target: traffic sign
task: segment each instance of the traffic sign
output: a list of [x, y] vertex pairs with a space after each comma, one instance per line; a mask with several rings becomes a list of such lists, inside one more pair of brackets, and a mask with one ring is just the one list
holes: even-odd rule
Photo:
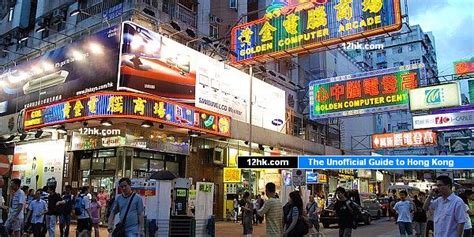
[[7, 175], [10, 170], [10, 163], [7, 156], [5, 155], [0, 155], [0, 175]]

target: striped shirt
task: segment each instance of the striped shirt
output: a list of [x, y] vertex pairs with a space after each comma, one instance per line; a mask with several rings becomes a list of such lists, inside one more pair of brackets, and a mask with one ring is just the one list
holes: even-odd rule
[[266, 228], [267, 236], [272, 237], [278, 237], [282, 236], [282, 222], [283, 210], [282, 205], [279, 199], [275, 198], [270, 198], [270, 199], [266, 201], [261, 209], [256, 212], [261, 216], [266, 215]]

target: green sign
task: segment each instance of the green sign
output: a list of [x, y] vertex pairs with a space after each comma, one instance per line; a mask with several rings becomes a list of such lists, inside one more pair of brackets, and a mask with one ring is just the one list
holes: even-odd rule
[[469, 95], [469, 100], [470, 104], [474, 104], [474, 80], [470, 80], [468, 81]]
[[212, 185], [210, 184], [200, 184], [199, 189], [199, 191], [206, 192], [211, 192], [212, 190]]
[[176, 196], [179, 197], [186, 197], [187, 195], [186, 189], [176, 189]]
[[348, 75], [318, 80], [310, 82], [310, 89], [309, 93], [310, 99], [310, 115], [311, 119], [320, 119], [333, 117], [346, 116], [403, 109], [408, 109], [408, 90], [417, 88], [421, 77], [423, 64], [414, 64], [396, 68], [384, 69], [370, 72], [366, 72], [352, 75]]

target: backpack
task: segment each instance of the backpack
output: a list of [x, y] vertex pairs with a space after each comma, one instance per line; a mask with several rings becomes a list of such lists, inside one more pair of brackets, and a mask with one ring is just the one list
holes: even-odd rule
[[74, 211], [76, 216], [78, 216], [82, 215], [82, 210], [84, 205], [83, 202], [83, 197], [84, 197], [83, 195], [79, 195], [79, 196], [75, 198], [75, 202]]
[[63, 201], [64, 199], [65, 203], [62, 209], [62, 214], [65, 215], [70, 215], [72, 213], [73, 205], [73, 197], [70, 193], [69, 195], [64, 195], [63, 197]]

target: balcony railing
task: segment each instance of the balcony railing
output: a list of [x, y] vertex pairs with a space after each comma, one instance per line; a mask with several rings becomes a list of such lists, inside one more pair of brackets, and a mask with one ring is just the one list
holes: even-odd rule
[[171, 9], [172, 17], [173, 20], [179, 21], [183, 23], [188, 25], [193, 28], [197, 28], [197, 14], [191, 10], [185, 7], [180, 4], [176, 4], [176, 5], [170, 7], [175, 9]]
[[85, 14], [80, 14], [78, 17], [78, 22], [84, 21], [85, 20], [92, 16], [99, 15], [102, 19], [102, 12], [124, 2], [124, 0], [105, 0], [85, 9], [84, 10]]

